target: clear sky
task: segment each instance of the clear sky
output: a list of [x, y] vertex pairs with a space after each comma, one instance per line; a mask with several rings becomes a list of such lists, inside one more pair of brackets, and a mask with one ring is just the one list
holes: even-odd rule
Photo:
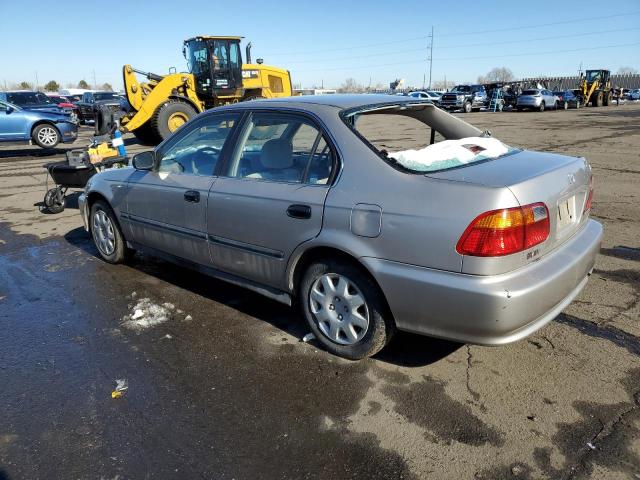
[[121, 67], [127, 62], [137, 68], [163, 74], [172, 66], [185, 71], [186, 64], [182, 54], [182, 40], [195, 35], [240, 35], [253, 42], [253, 59], [261, 57], [265, 63], [290, 69], [294, 84], [338, 87], [348, 76], [365, 85], [387, 84], [397, 78], [404, 78], [408, 85], [421, 86], [425, 73], [428, 81], [429, 69], [427, 60], [430, 30], [434, 27], [433, 80], [474, 81], [494, 67], [508, 66], [517, 77], [576, 74], [582, 61], [584, 68], [608, 68], [615, 72], [622, 65], [640, 70], [640, 0], [621, 0], [609, 2], [583, 0], [490, 2], [474, 0], [438, 1], [390, 1], [332, 0], [313, 2], [283, 0], [270, 2], [252, 0], [241, 2], [212, 0], [171, 1], [161, 0], [97, 1], [59, 0], [55, 2], [36, 0], [25, 2], [0, 0], [0, 81], [9, 85], [22, 81], [34, 83], [37, 74], [40, 86], [52, 79], [64, 84], [84, 79], [93, 85], [94, 72], [97, 85], [108, 82], [118, 89], [122, 86]]

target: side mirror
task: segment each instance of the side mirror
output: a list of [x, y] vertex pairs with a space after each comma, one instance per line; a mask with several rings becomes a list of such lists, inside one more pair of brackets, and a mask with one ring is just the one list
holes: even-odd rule
[[132, 161], [132, 166], [137, 170], [151, 170], [155, 163], [155, 155], [154, 151], [146, 151], [137, 154], [133, 156]]
[[14, 112], [16, 110], [11, 106], [7, 106], [6, 111], [7, 114], [10, 114]]

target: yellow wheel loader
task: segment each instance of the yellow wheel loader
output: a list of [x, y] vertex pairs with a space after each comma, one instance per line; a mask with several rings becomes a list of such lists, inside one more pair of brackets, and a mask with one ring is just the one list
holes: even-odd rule
[[[185, 40], [183, 50], [188, 66], [188, 73], [171, 72], [164, 76], [138, 70], [129, 65], [123, 67], [124, 86], [130, 109], [120, 120], [122, 132], [133, 132], [142, 143], [156, 144], [163, 140], [194, 116], [206, 109], [221, 105], [260, 98], [286, 97], [293, 95], [290, 73], [284, 69], [262, 65], [262, 60], [258, 59], [256, 64], [251, 63], [251, 42], [246, 47], [246, 63], [243, 64], [240, 47], [241, 37], [199, 36]], [[138, 82], [136, 74], [146, 77], [147, 82]]]
[[579, 87], [574, 93], [581, 98], [580, 104], [587, 106], [590, 102], [593, 107], [607, 106], [611, 103], [612, 93], [611, 95], [610, 70], [599, 69], [601, 70], [587, 70], [584, 76], [581, 75]]

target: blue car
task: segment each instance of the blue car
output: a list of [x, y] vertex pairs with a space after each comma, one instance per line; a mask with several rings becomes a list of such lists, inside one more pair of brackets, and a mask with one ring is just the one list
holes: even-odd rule
[[26, 142], [31, 141], [43, 148], [53, 148], [59, 143], [72, 143], [77, 139], [78, 125], [72, 118], [70, 114], [63, 112], [30, 110], [24, 109], [8, 102], [0, 101], [0, 142]]

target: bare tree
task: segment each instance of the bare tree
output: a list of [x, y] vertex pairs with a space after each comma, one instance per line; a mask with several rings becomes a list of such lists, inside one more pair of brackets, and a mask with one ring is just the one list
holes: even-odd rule
[[445, 81], [443, 80], [439, 80], [441, 81], [436, 81], [432, 82], [432, 89], [435, 90], [446, 90], [457, 83], [453, 80], [449, 80]]
[[51, 80], [44, 85], [44, 90], [47, 91], [52, 92], [56, 92], [60, 89], [60, 84], [54, 80]]
[[338, 92], [343, 93], [359, 93], [364, 91], [364, 87], [360, 84], [358, 84], [356, 80], [352, 78], [347, 78], [342, 85], [338, 88]]
[[638, 70], [635, 69], [631, 67], [621, 67], [617, 70], [616, 74], [619, 75], [629, 75], [638, 74]]
[[509, 82], [514, 80], [514, 76], [512, 71], [505, 67], [496, 67], [491, 70], [484, 76], [479, 76], [477, 80], [479, 84], [491, 83], [496, 82]]

